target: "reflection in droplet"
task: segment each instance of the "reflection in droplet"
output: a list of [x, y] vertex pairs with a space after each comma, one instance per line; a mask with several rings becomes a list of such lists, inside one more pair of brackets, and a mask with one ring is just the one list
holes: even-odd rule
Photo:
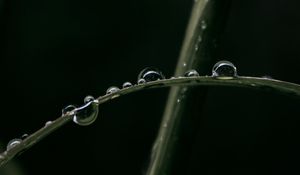
[[[96, 102], [92, 96], [89, 96], [85, 98], [85, 100], [86, 103], [83, 106], [76, 108], [76, 115], [74, 115], [73, 120], [76, 124], [83, 126], [86, 126], [91, 124], [97, 119], [98, 115], [98, 111], [99, 111], [98, 107], [98, 103]], [[86, 100], [86, 99], [90, 99], [88, 100]]]
[[139, 79], [137, 83], [139, 84], [143, 84], [146, 83], [146, 80], [142, 78], [140, 79]]
[[195, 70], [193, 69], [188, 71], [183, 75], [186, 77], [200, 76], [199, 75], [199, 73]]
[[120, 90], [118, 87], [114, 86], [110, 87], [109, 87], [106, 92], [106, 94], [111, 94], [116, 92]]
[[128, 82], [124, 82], [122, 86], [122, 88], [127, 88], [133, 86], [132, 83]]
[[162, 73], [161, 71], [156, 68], [150, 67], [146, 67], [148, 68], [143, 69], [138, 76], [138, 80], [143, 79], [147, 82], [159, 80], [165, 79], [165, 77]]
[[13, 139], [8, 142], [7, 147], [7, 151], [11, 149], [22, 142], [22, 139], [15, 138], [17, 139]]
[[231, 62], [223, 60], [216, 63], [213, 67], [212, 72], [212, 76], [217, 78], [220, 79], [232, 79], [232, 78], [237, 76], [237, 70], [236, 68]]

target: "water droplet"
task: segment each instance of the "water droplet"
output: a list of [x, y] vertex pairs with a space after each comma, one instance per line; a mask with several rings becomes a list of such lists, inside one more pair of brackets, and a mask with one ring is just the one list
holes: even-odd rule
[[271, 76], [267, 75], [263, 76], [262, 77], [262, 78], [267, 79], [273, 79]]
[[220, 79], [232, 79], [232, 78], [237, 76], [237, 72], [236, 68], [231, 62], [227, 61], [220, 61], [216, 63], [213, 67], [212, 72], [212, 76]]
[[202, 20], [201, 23], [201, 29], [204, 30], [207, 28], [207, 24], [206, 24], [205, 20]]
[[139, 79], [137, 83], [139, 84], [143, 84], [146, 83], [146, 80], [142, 78], [140, 79]]
[[21, 140], [22, 140], [26, 139], [29, 135], [28, 134], [24, 134], [21, 136]]
[[[86, 126], [91, 124], [97, 119], [99, 110], [98, 108], [98, 104], [94, 99], [92, 96], [87, 96], [84, 101], [86, 102], [83, 106], [76, 108], [76, 115], [74, 115], [73, 120], [76, 124], [83, 126]], [[90, 100], [85, 100], [88, 99]]]
[[94, 97], [89, 95], [90, 96], [86, 96], [84, 99], [84, 103], [87, 103], [95, 100]]
[[182, 101], [179, 99], [177, 99], [177, 103], [180, 103]]
[[138, 76], [138, 80], [143, 79], [147, 82], [154, 81], [158, 80], [165, 79], [164, 74], [163, 76], [162, 72], [155, 68], [151, 67], [146, 67], [148, 68], [143, 69]]
[[197, 40], [199, 44], [202, 40], [202, 37], [199, 35], [197, 39]]
[[118, 87], [114, 86], [110, 87], [109, 87], [106, 92], [106, 94], [111, 94], [116, 92], [120, 90]]
[[127, 88], [133, 86], [132, 83], [128, 82], [124, 82], [126, 83], [123, 83], [122, 88]]
[[188, 66], [187, 65], [184, 61], [183, 66], [184, 67]]
[[17, 139], [13, 139], [8, 142], [7, 147], [7, 151], [11, 149], [22, 142], [22, 139], [15, 138]]
[[199, 73], [195, 70], [193, 69], [188, 71], [183, 75], [186, 77], [190, 77], [199, 76]]
[[[62, 114], [65, 115], [69, 114], [69, 113], [77, 108], [75, 107], [77, 106], [71, 105], [66, 106], [62, 111]], [[74, 115], [72, 114], [70, 114], [70, 115]]]
[[45, 123], [45, 127], [50, 125], [51, 123], [52, 125], [52, 121], [48, 121]]
[[199, 47], [197, 43], [195, 46], [195, 51], [198, 51]]

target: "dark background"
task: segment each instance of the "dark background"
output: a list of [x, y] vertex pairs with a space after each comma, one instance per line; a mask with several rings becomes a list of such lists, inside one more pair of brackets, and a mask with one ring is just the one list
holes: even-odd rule
[[[0, 1], [1, 73], [1, 91], [2, 103], [1, 108], [0, 139], [4, 143], [25, 133], [30, 134], [44, 125], [46, 121], [55, 119], [61, 115], [61, 109], [68, 104], [81, 104], [86, 95], [102, 96], [109, 86], [119, 86], [125, 81], [135, 82], [139, 71], [148, 66], [159, 67], [168, 78], [173, 75], [193, 2], [192, 0], [131, 0], [127, 1], [63, 0], [42, 1], [34, 0], [21, 1], [15, 0]], [[199, 106], [199, 115], [198, 132], [182, 165], [181, 174], [297, 174], [299, 162], [299, 99], [269, 92], [259, 92], [254, 90], [218, 87], [209, 89], [203, 106]], [[101, 105], [99, 117], [93, 125], [86, 127], [81, 127], [71, 123], [60, 129], [16, 159], [25, 174], [35, 175], [40, 174], [142, 174], [146, 170], [152, 144], [155, 139], [169, 89], [155, 89], [131, 94]], [[298, 0], [259, 0], [245, 1], [233, 0], [217, 52], [219, 59], [231, 60], [237, 67], [239, 75], [263, 76], [267, 75], [277, 79], [300, 83], [299, 72], [300, 13]]]

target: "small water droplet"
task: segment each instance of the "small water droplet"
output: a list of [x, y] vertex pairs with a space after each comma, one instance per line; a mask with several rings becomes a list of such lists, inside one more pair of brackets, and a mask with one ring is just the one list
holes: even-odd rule
[[[67, 115], [68, 114], [72, 111], [76, 109], [76, 106], [72, 105], [70, 105], [66, 106], [63, 110], [62, 108], [62, 113], [63, 115]], [[74, 114], [69, 114], [71, 115], [72, 115]]]
[[89, 95], [90, 96], [86, 96], [84, 99], [84, 103], [87, 103], [95, 100], [94, 97]]
[[138, 82], [140, 79], [144, 79], [147, 82], [154, 81], [158, 80], [165, 79], [165, 77], [162, 73], [162, 72], [155, 68], [151, 67], [146, 67], [148, 68], [143, 69], [138, 76]]
[[139, 84], [143, 84], [146, 83], [146, 80], [142, 78], [140, 79], [139, 79], [137, 83]]
[[15, 138], [17, 139], [13, 139], [8, 142], [7, 147], [7, 151], [11, 149], [22, 142], [22, 139]]
[[267, 79], [273, 79], [271, 76], [267, 75], [263, 76], [262, 77], [262, 78]]
[[199, 35], [197, 39], [197, 40], [199, 44], [202, 40], [202, 37]]
[[122, 88], [127, 88], [133, 86], [131, 82], [124, 82], [122, 86]]
[[184, 61], [183, 66], [184, 67], [188, 66], [187, 65]]
[[232, 78], [237, 76], [237, 72], [236, 68], [231, 62], [227, 61], [223, 61], [225, 60], [221, 61], [220, 61], [216, 63], [213, 67], [212, 72], [212, 76], [220, 79], [232, 79]]
[[201, 23], [201, 29], [204, 30], [207, 28], [207, 25], [205, 20], [202, 20]]
[[21, 140], [22, 140], [26, 139], [29, 135], [28, 134], [24, 134], [21, 136]]
[[94, 99], [92, 96], [89, 96], [84, 99], [88, 99], [90, 100], [85, 100], [86, 103], [83, 106], [76, 108], [76, 115], [74, 115], [73, 120], [76, 124], [83, 126], [86, 126], [91, 124], [97, 119], [99, 110], [98, 108], [98, 104]]
[[197, 43], [195, 46], [195, 51], [198, 51], [199, 47]]
[[179, 99], [177, 99], [177, 103], [180, 103], [182, 101]]
[[45, 123], [45, 127], [50, 125], [51, 123], [52, 125], [52, 121], [48, 121]]
[[116, 92], [120, 90], [118, 87], [114, 86], [110, 87], [109, 87], [106, 92], [106, 94], [111, 94]]
[[188, 71], [183, 75], [186, 77], [190, 77], [199, 76], [199, 73], [195, 70], [193, 69]]

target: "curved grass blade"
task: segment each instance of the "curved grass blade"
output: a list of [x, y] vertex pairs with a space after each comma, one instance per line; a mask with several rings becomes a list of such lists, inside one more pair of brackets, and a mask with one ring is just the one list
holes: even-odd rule
[[[114, 93], [110, 94], [97, 98], [98, 103], [101, 104], [107, 102], [123, 95], [129, 94], [143, 90], [157, 88], [169, 87], [174, 86], [229, 86], [238, 87], [255, 88], [253, 89], [272, 91], [300, 98], [300, 85], [292, 83], [271, 79], [260, 78], [254, 77], [239, 77], [231, 79], [218, 79], [214, 77], [199, 76], [197, 77], [190, 77], [170, 79], [161, 80], [150, 82], [144, 84], [138, 85], [123, 89]], [[61, 116], [50, 124], [46, 125], [34, 133], [29, 136], [20, 143], [12, 148], [0, 154], [0, 167], [4, 166], [7, 162], [13, 158], [31, 147], [40, 141], [48, 135], [64, 125], [73, 119], [74, 113], [71, 111], [66, 114]], [[156, 150], [159, 152], [165, 151], [163, 146], [159, 149]]]

